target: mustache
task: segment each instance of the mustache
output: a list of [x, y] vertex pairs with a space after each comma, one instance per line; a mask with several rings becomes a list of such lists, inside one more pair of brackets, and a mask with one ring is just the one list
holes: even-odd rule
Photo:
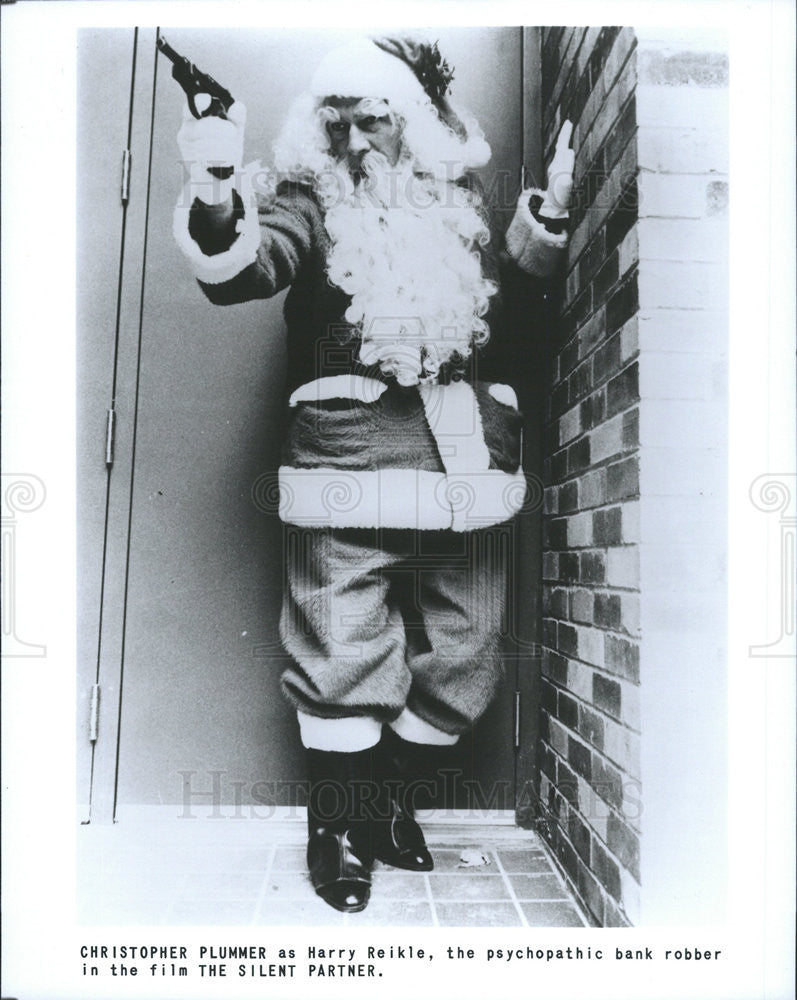
[[347, 157], [347, 163], [350, 172], [355, 181], [366, 182], [374, 182], [385, 176], [390, 169], [389, 161], [385, 155], [375, 150], [369, 150], [364, 153], [353, 157]]

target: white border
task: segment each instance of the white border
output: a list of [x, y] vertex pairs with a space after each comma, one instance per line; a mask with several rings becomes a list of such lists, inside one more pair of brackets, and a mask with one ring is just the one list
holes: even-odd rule
[[[726, 24], [730, 30], [732, 75], [732, 262], [730, 536], [731, 909], [728, 928], [583, 932], [582, 947], [718, 941], [732, 958], [715, 968], [647, 966], [571, 968], [525, 964], [488, 966], [482, 961], [419, 968], [405, 963], [379, 984], [381, 994], [484, 996], [500, 991], [556, 997], [768, 998], [792, 997], [794, 661], [750, 661], [746, 647], [765, 640], [777, 594], [779, 567], [746, 490], [757, 475], [794, 469], [794, 14], [789, 0], [729, 3], [716, 0], [656, 3], [559, 3], [553, 11], [506, 3], [384, 4], [367, 12], [371, 24], [524, 23], [533, 12], [561, 23], [653, 23], [690, 26]], [[33, 998], [156, 996], [149, 980], [104, 981], [98, 994], [77, 976], [76, 941], [208, 939], [207, 931], [170, 928], [89, 934], [74, 925], [74, 463], [75, 263], [74, 259], [75, 31], [77, 26], [187, 23], [210, 26], [234, 23], [335, 26], [363, 16], [359, 8], [307, 3], [47, 3], [25, 0], [2, 8], [3, 191], [2, 272], [4, 471], [34, 473], [47, 485], [46, 503], [18, 533], [17, 618], [20, 635], [48, 646], [46, 659], [4, 661], [3, 995]], [[368, 932], [368, 940], [436, 944], [443, 941], [482, 950], [489, 939], [511, 947], [520, 944], [518, 931]], [[171, 996], [263, 996], [263, 987], [192, 981], [191, 994], [174, 990]], [[371, 996], [372, 984], [321, 982], [317, 996]], [[306, 982], [268, 984], [269, 996], [309, 996]], [[312, 931], [271, 929], [250, 936], [278, 941], [305, 939]], [[562, 940], [562, 932], [533, 931], [534, 942]], [[314, 935], [332, 942], [336, 932], [328, 929]]]

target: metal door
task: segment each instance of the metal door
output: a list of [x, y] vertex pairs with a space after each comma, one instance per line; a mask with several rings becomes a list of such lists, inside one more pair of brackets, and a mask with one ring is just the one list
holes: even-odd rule
[[[141, 140], [133, 155], [124, 259], [121, 334], [115, 357], [117, 428], [105, 537], [106, 560], [104, 595], [91, 594], [111, 634], [98, 658], [101, 686], [100, 731], [95, 750], [94, 815], [105, 815], [126, 804], [207, 804], [215, 798], [224, 815], [254, 802], [291, 803], [305, 772], [294, 716], [277, 688], [283, 661], [277, 631], [283, 572], [281, 524], [255, 501], [259, 485], [278, 465], [284, 355], [283, 298], [225, 308], [209, 305], [192, 279], [171, 235], [172, 210], [182, 182], [175, 138], [183, 99], [165, 60], [155, 58], [155, 30], [138, 31], [130, 129]], [[164, 28], [170, 43], [223, 83], [249, 107], [245, 159], [268, 159], [288, 101], [303, 89], [319, 59], [341, 36], [328, 32]], [[521, 30], [484, 28], [437, 30], [442, 52], [456, 69], [456, 97], [476, 114], [494, 151], [485, 181], [498, 177], [511, 193], [521, 159]], [[515, 778], [514, 723], [516, 664], [513, 660], [504, 694], [459, 751], [458, 765], [496, 807], [511, 808]], [[81, 118], [106, 96], [83, 89]], [[95, 41], [87, 47], [95, 60], [116, 58]], [[448, 803], [474, 804], [461, 784]], [[84, 260], [84, 281], [97, 274], [98, 262]]]

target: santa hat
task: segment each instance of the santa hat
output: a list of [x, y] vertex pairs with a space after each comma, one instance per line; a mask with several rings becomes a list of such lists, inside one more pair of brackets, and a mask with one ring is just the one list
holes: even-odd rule
[[[436, 60], [438, 68], [441, 61], [436, 46], [389, 40], [372, 41], [367, 39], [359, 39], [330, 51], [320, 63], [311, 81], [311, 94], [318, 98], [333, 96], [342, 97], [370, 97], [384, 99], [395, 105], [408, 102], [423, 103], [427, 98], [437, 104], [452, 76], [446, 64], [442, 63], [444, 73], [430, 79], [426, 68]], [[408, 49], [415, 58], [414, 70], [407, 60]], [[419, 52], [426, 58], [418, 61]]]

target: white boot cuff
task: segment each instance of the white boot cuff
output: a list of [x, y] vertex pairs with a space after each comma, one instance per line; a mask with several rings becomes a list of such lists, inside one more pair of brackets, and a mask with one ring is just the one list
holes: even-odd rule
[[389, 724], [396, 734], [408, 742], [442, 746], [456, 744], [460, 735], [446, 733], [436, 728], [405, 707], [397, 719]]
[[308, 749], [315, 749], [323, 751], [354, 752], [375, 746], [381, 739], [382, 724], [376, 720], [368, 717], [351, 717], [327, 719], [309, 715], [298, 711], [297, 715], [299, 723], [302, 745]]

